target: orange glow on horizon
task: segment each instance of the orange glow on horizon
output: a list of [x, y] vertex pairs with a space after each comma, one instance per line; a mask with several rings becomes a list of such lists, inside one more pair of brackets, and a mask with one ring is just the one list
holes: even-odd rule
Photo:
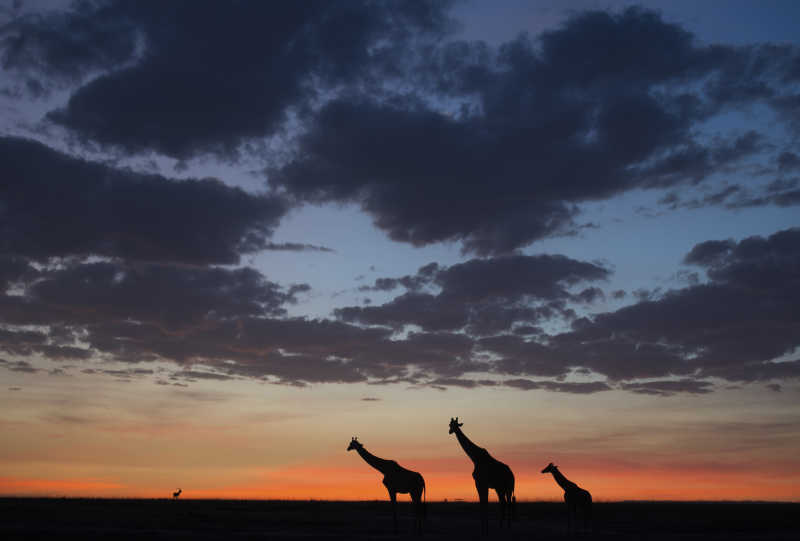
[[99, 479], [58, 479], [54, 480], [48, 479], [7, 477], [0, 477], [0, 495], [8, 496], [23, 495], [33, 495], [50, 496], [61, 495], [90, 497], [110, 491], [118, 491], [126, 488], [121, 483]]
[[[601, 472], [570, 476], [581, 486], [591, 491], [594, 501], [649, 500], [737, 500], [800, 501], [800, 474], [786, 477], [753, 473], [708, 472], [699, 476], [696, 472], [654, 471], [645, 472]], [[381, 474], [365, 466], [361, 468], [294, 467], [270, 471], [260, 470], [252, 472], [252, 481], [233, 483], [220, 482], [204, 485], [202, 479], [194, 486], [183, 482], [183, 499], [320, 500], [387, 500], [387, 493], [381, 482]], [[152, 498], [167, 498], [176, 487], [163, 486], [156, 490], [151, 487], [135, 486], [108, 479], [37, 479], [2, 477], [0, 481], [0, 496], [46, 496]], [[463, 473], [426, 473], [427, 500], [434, 501], [462, 499], [475, 502], [477, 498], [471, 475], [471, 469], [465, 468]], [[550, 476], [528, 471], [519, 471], [516, 476], [518, 501], [560, 501], [563, 493]], [[407, 500], [408, 495], [400, 495], [401, 502]], [[494, 502], [495, 496], [491, 492], [490, 499]]]

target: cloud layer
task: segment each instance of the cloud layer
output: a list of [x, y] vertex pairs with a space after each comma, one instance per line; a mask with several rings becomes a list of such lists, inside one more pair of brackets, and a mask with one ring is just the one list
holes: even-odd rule
[[[277, 135], [291, 143], [264, 156], [269, 184], [301, 202], [356, 201], [393, 240], [419, 245], [458, 240], [466, 252], [484, 255], [507, 253], [545, 237], [573, 232], [580, 226], [578, 205], [636, 189], [691, 186], [766, 159], [781, 183], [796, 166], [797, 149], [776, 145], [756, 129], [721, 137], [702, 128], [719, 115], [758, 107], [772, 112], [783, 129], [796, 132], [800, 52], [791, 45], [734, 46], [699, 43], [691, 33], [648, 10], [632, 8], [616, 13], [593, 11], [575, 14], [559, 27], [535, 36], [521, 35], [499, 46], [456, 40], [448, 2], [363, 2], [274, 5], [250, 1], [223, 6], [215, 2], [176, 2], [167, 6], [111, 1], [59, 13], [19, 17], [3, 26], [1, 44], [5, 70], [39, 89], [68, 78], [74, 89], [66, 105], [47, 113], [47, 121], [65, 127], [81, 141], [134, 154], [154, 152], [182, 160], [207, 155], [233, 159], [242, 152], [264, 151], [264, 142]], [[708, 200], [681, 202], [685, 205], [796, 205], [800, 199], [790, 185], [773, 190], [738, 184]]]
[[[127, 158], [235, 161], [244, 154], [263, 163], [264, 190], [254, 194], [212, 178], [179, 179], [139, 172], [57, 151], [6, 126], [0, 143], [0, 353], [67, 364], [93, 359], [126, 363], [165, 361], [175, 368], [169, 383], [245, 377], [292, 385], [322, 382], [395, 383], [443, 388], [488, 386], [587, 393], [619, 389], [643, 394], [707, 393], [718, 379], [733, 382], [773, 381], [799, 376], [800, 231], [791, 228], [767, 237], [699, 242], [684, 261], [696, 271], [688, 286], [658, 294], [638, 289], [627, 306], [610, 312], [605, 300], [625, 300], [626, 292], [602, 290], [612, 271], [604, 265], [555, 254], [526, 255], [521, 251], [537, 240], [580, 231], [582, 205], [637, 190], [663, 190], [662, 208], [797, 206], [800, 153], [793, 142], [755, 128], [720, 135], [708, 127], [728, 113], [757, 110], [774, 116], [775, 130], [796, 136], [800, 127], [800, 52], [790, 44], [734, 46], [699, 43], [692, 34], [647, 9], [577, 13], [560, 26], [536, 36], [521, 35], [498, 46], [457, 40], [448, 2], [144, 3], [112, 1], [76, 4], [63, 11], [21, 14], [0, 27], [4, 98], [21, 103], [68, 91], [68, 99], [44, 114], [37, 137], [64, 130], [77, 150], [107, 149]], [[383, 276], [360, 290], [395, 295], [384, 304], [339, 307], [329, 319], [289, 318], [287, 308], [311, 291], [312, 284], [280, 284], [242, 262], [242, 257], [266, 251], [333, 253], [335, 247], [273, 240], [273, 233], [292, 208], [315, 203], [356, 203], [392, 240], [418, 246], [442, 242], [459, 242], [465, 260], [448, 266], [433, 262], [406, 276]], [[3, 369], [36, 373], [35, 362], [2, 359]], [[154, 376], [150, 368], [96, 371], [122, 377]], [[700, 185], [706, 195], [689, 199], [677, 190]], [[752, 180], [720, 184], [723, 174]]]
[[0, 137], [0, 170], [3, 176], [2, 191], [3, 211], [1, 225], [0, 251], [39, 260], [58, 257], [95, 255], [139, 260], [199, 264], [237, 264], [241, 255], [268, 248], [273, 229], [289, 208], [285, 201], [276, 196], [253, 196], [214, 179], [175, 180], [123, 170], [65, 155], [34, 141], [11, 137]]
[[[461, 241], [465, 251], [485, 255], [506, 253], [542, 238], [576, 231], [579, 203], [603, 199], [631, 190], [696, 185], [723, 171], [729, 173], [749, 158], [768, 151], [762, 135], [754, 131], [719, 139], [701, 136], [703, 125], [721, 113], [763, 104], [786, 123], [784, 100], [796, 99], [798, 51], [790, 46], [737, 47], [698, 45], [691, 34], [648, 11], [631, 8], [619, 14], [593, 12], [576, 15], [560, 28], [533, 38], [523, 35], [494, 50], [482, 43], [454, 42], [429, 50], [419, 62], [415, 90], [400, 96], [372, 95], [360, 91], [342, 95], [324, 105], [299, 140], [299, 150], [290, 163], [270, 170], [270, 181], [302, 199], [357, 202], [393, 240], [419, 245], [443, 241]], [[797, 204], [785, 190], [764, 200], [751, 199], [751, 204]], [[791, 158], [783, 158], [784, 168], [791, 165]]]

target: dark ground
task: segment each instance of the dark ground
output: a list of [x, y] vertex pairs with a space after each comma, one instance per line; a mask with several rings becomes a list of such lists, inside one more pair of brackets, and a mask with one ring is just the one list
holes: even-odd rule
[[[399, 506], [400, 535], [393, 534], [390, 503], [385, 502], [250, 501], [232, 500], [144, 500], [0, 498], [0, 539], [80, 539], [97, 540], [163, 539], [222, 540], [260, 539], [283, 540], [321, 539], [327, 540], [412, 539], [412, 507], [404, 503]], [[800, 540], [800, 504], [778, 503], [595, 503], [595, 532], [578, 532], [574, 538], [601, 540]], [[496, 502], [490, 506], [490, 539], [529, 540], [567, 539], [564, 503], [521, 502], [517, 504], [518, 518], [509, 531], [498, 529]], [[429, 502], [424, 541], [481, 539], [477, 504], [460, 502]]]

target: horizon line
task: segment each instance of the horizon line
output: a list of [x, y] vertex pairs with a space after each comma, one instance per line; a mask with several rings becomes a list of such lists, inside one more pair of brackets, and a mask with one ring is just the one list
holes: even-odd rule
[[[202, 497], [182, 497], [176, 500], [170, 497], [105, 496], [77, 496], [55, 495], [10, 495], [0, 494], [0, 499], [83, 500], [103, 500], [116, 501], [120, 500], [145, 501], [225, 501], [248, 502], [281, 503], [309, 502], [326, 503], [362, 503], [385, 502], [386, 500], [374, 498], [370, 499], [336, 499], [314, 498], [224, 498]], [[748, 499], [705, 500], [699, 499], [683, 500], [677, 499], [627, 499], [623, 500], [595, 500], [594, 503], [601, 504], [642, 503], [673, 503], [696, 504], [713, 504], [717, 503], [730, 504], [800, 504], [800, 500], [770, 500]], [[559, 504], [563, 503], [563, 499], [517, 499], [516, 503], [524, 503]], [[478, 500], [457, 498], [453, 499], [445, 499], [427, 500], [427, 503], [479, 503]], [[399, 500], [398, 503], [412, 503]]]

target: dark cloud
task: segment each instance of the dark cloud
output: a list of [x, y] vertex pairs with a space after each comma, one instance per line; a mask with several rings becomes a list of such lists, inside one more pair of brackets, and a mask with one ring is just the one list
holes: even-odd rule
[[733, 240], [719, 241], [714, 240], [703, 242], [694, 246], [684, 259], [684, 263], [702, 266], [710, 266], [719, 261], [721, 261], [729, 255], [732, 249], [737, 245]]
[[26, 85], [36, 98], [46, 89], [44, 85], [74, 83], [94, 71], [114, 69], [121, 63], [131, 59], [136, 50], [137, 35], [127, 19], [114, 17], [105, 7], [94, 11], [91, 4], [75, 2], [73, 11], [53, 11], [44, 14], [35, 12], [27, 15], [14, 17], [0, 28], [0, 46], [2, 66], [6, 72], [18, 72], [37, 78], [27, 78]]
[[766, 191], [772, 193], [788, 191], [796, 189], [800, 186], [800, 178], [794, 178], [790, 179], [778, 179], [772, 182], [767, 186]]
[[792, 152], [787, 151], [780, 154], [778, 158], [779, 171], [789, 171], [791, 170], [800, 169], [800, 157], [796, 154]]
[[28, 373], [35, 373], [40, 371], [27, 361], [9, 361], [4, 359], [0, 359], [0, 367], [4, 367], [10, 371]]
[[[752, 130], [730, 138], [701, 139], [694, 129], [717, 113], [761, 103], [778, 111], [793, 111], [798, 51], [790, 45], [729, 46], [699, 44], [689, 32], [648, 10], [632, 8], [616, 13], [594, 11], [575, 14], [561, 26], [533, 38], [523, 35], [494, 49], [485, 44], [443, 40], [454, 26], [448, 18], [449, 2], [316, 2], [284, 5], [244, 2], [221, 7], [215, 2], [175, 2], [168, 5], [111, 1], [97, 4], [80, 3], [60, 13], [19, 17], [4, 27], [0, 43], [6, 68], [46, 79], [82, 78], [89, 73], [101, 72], [74, 92], [65, 107], [47, 116], [88, 141], [136, 152], [155, 151], [182, 159], [209, 152], [231, 156], [245, 143], [277, 133], [301, 133], [295, 151], [270, 162], [269, 181], [300, 201], [356, 201], [392, 239], [417, 245], [460, 240], [465, 250], [483, 255], [507, 253], [549, 235], [575, 233], [578, 203], [610, 197], [633, 188], [660, 188], [701, 181], [756, 154], [770, 151], [762, 135]], [[750, 198], [747, 204], [797, 205], [798, 195], [787, 192], [765, 200]], [[269, 248], [261, 228], [237, 252]], [[782, 169], [792, 168], [794, 154], [785, 150], [777, 159]], [[252, 216], [243, 216], [248, 226], [217, 228], [235, 235], [252, 226]], [[699, 204], [719, 204], [731, 195], [724, 191]], [[266, 213], [276, 220], [284, 211], [274, 207]], [[230, 251], [244, 237], [227, 238]], [[267, 229], [276, 224], [268, 219], [260, 222]]]
[[17, 355], [29, 355], [46, 344], [47, 340], [47, 334], [38, 331], [24, 330], [7, 330], [0, 327], [0, 350]]
[[173, 373], [170, 378], [190, 381], [203, 380], [211, 380], [224, 381], [233, 379], [231, 376], [224, 374], [213, 372], [194, 370], [185, 370]]
[[793, 379], [800, 378], [800, 360], [791, 360], [793, 361], [773, 362], [745, 362], [735, 366], [729, 366], [713, 367], [707, 371], [707, 375], [723, 377], [728, 380], [745, 383], [749, 383], [761, 381]]
[[167, 261], [197, 264], [237, 264], [241, 255], [265, 249], [275, 226], [288, 209], [285, 202], [275, 197], [250, 195], [240, 189], [228, 187], [218, 180], [170, 180], [160, 176], [139, 174], [67, 156], [30, 140], [6, 137], [0, 139], [0, 196], [3, 212], [0, 216], [0, 251], [38, 259], [75, 255], [95, 255], [154, 261]]
[[605, 300], [605, 295], [602, 289], [595, 287], [591, 287], [583, 290], [577, 294], [572, 297], [576, 302], [580, 302], [590, 304], [601, 300]]
[[599, 381], [593, 382], [570, 382], [550, 381], [544, 380], [540, 381], [536, 381], [525, 379], [510, 379], [502, 382], [503, 385], [514, 388], [525, 390], [531, 390], [542, 389], [551, 391], [572, 393], [577, 394], [590, 394], [598, 392], [607, 391], [612, 389], [607, 383]]
[[36, 275], [37, 271], [26, 259], [17, 256], [0, 254], [0, 293], [5, 292], [8, 287], [13, 283], [22, 280], [29, 280]]
[[694, 198], [682, 201], [676, 194], [672, 193], [659, 200], [659, 203], [673, 210], [680, 208], [699, 209], [710, 206], [720, 206], [727, 209], [737, 209], [772, 205], [780, 207], [786, 207], [800, 205], [800, 189], [797, 189], [798, 179], [778, 179], [764, 186], [753, 189], [748, 189], [741, 185], [730, 185], [718, 191], [704, 195], [702, 198]]
[[[420, 269], [417, 275], [412, 276], [408, 275], [400, 278], [377, 278], [372, 286], [363, 286], [359, 287], [359, 291], [390, 291], [399, 287], [403, 287], [412, 291], [418, 291], [431, 282], [431, 273], [438, 269], [438, 265], [434, 263]], [[428, 273], [428, 268], [433, 269]]]
[[662, 292], [658, 287], [651, 290], [650, 289], [642, 288], [637, 289], [632, 292], [633, 296], [640, 301], [644, 301], [653, 300], [660, 296]]
[[445, 390], [450, 387], [458, 387], [468, 389], [496, 385], [496, 382], [489, 380], [476, 380], [472, 379], [451, 377], [452, 378], [439, 378], [426, 382], [425, 384], [436, 389]]
[[534, 340], [526, 340], [517, 335], [500, 335], [481, 339], [479, 345], [481, 349], [494, 355], [497, 359], [493, 364], [495, 371], [502, 374], [525, 375], [531, 375], [547, 377], [564, 377], [569, 373], [570, 359], [544, 344]]
[[[59, 14], [18, 18], [3, 28], [1, 45], [7, 69], [55, 79], [101, 72], [74, 92], [65, 107], [47, 116], [87, 141], [135, 152], [155, 151], [182, 159], [209, 152], [232, 157], [245, 142], [259, 146], [270, 134], [300, 133], [294, 149], [270, 158], [269, 182], [300, 202], [356, 201], [392, 239], [417, 245], [446, 241], [461, 241], [464, 250], [481, 255], [507, 253], [547, 236], [576, 233], [581, 227], [575, 220], [581, 202], [607, 198], [634, 188], [662, 188], [697, 182], [740, 165], [746, 158], [774, 151], [762, 135], [753, 130], [727, 138], [698, 136], [698, 126], [717, 114], [758, 104], [794, 114], [798, 50], [790, 45], [733, 46], [700, 44], [683, 27], [666, 22], [655, 12], [633, 7], [617, 13], [594, 11], [575, 14], [559, 27], [533, 38], [523, 35], [498, 47], [443, 39], [452, 29], [448, 2], [317, 2], [283, 5], [243, 2], [221, 7], [215, 2], [175, 2], [168, 5], [111, 1], [100, 4], [81, 3]], [[281, 248], [263, 240], [285, 210], [278, 206], [242, 214], [242, 222], [214, 229], [229, 232], [227, 259], [254, 249]], [[746, 199], [747, 205], [795, 205], [800, 198], [795, 192]], [[732, 188], [692, 204], [731, 204]], [[775, 157], [781, 169], [793, 168], [792, 151]]]
[[34, 352], [38, 353], [43, 356], [52, 360], [66, 361], [69, 360], [87, 360], [91, 358], [93, 353], [92, 351], [86, 348], [69, 346], [65, 346], [46, 344], [48, 345], [40, 345], [32, 348]]
[[117, 361], [136, 363], [162, 359], [177, 363], [186, 368], [175, 376], [185, 380], [204, 377], [194, 372], [213, 373], [215, 378], [240, 376], [298, 385], [322, 382], [394, 381], [409, 380], [416, 373], [430, 376], [457, 377], [469, 371], [485, 371], [486, 366], [471, 359], [472, 340], [465, 335], [442, 333], [410, 333], [403, 339], [392, 339], [388, 332], [377, 329], [367, 329], [325, 320], [249, 318], [240, 318], [234, 321], [208, 321], [180, 332], [169, 332], [157, 325], [125, 321], [107, 322], [87, 325], [84, 340], [97, 352]]
[[549, 345], [552, 351], [572, 359], [574, 363], [615, 379], [654, 378], [669, 376], [687, 376], [714, 377], [743, 382], [797, 377], [797, 362], [776, 362], [800, 346], [800, 321], [796, 307], [800, 301], [800, 229], [789, 229], [765, 237], [751, 237], [738, 241], [709, 241], [698, 244], [686, 255], [685, 262], [705, 268], [710, 282], [667, 292], [655, 300], [646, 300], [618, 310], [573, 322], [573, 331], [553, 337]]
[[[728, 108], [769, 102], [786, 83], [783, 76], [799, 53], [792, 47], [753, 47], [701, 46], [681, 27], [667, 23], [653, 12], [632, 8], [618, 14], [591, 12], [576, 15], [560, 28], [543, 34], [535, 40], [522, 36], [495, 51], [483, 44], [450, 42], [432, 50], [417, 72], [417, 95], [391, 99], [360, 94], [343, 95], [325, 105], [300, 140], [298, 153], [287, 165], [270, 169], [270, 182], [307, 201], [357, 201], [394, 240], [420, 245], [443, 241], [461, 241], [465, 250], [484, 255], [508, 252], [546, 236], [576, 231], [577, 202], [607, 198], [633, 188], [661, 188], [702, 181], [768, 149], [763, 136], [753, 130], [731, 138], [700, 140], [693, 127]], [[454, 104], [452, 114], [425, 105], [430, 94]]]
[[[408, 43], [423, 36], [440, 37], [451, 26], [444, 11], [447, 2], [430, 1], [404, 2], [363, 1], [340, 3], [313, 0], [299, 3], [238, 2], [222, 5], [213, 1], [159, 3], [112, 1], [95, 4], [82, 3], [62, 14], [21, 19], [6, 28], [6, 40], [2, 43], [5, 66], [58, 78], [104, 68], [114, 68], [77, 89], [64, 108], [51, 113], [48, 118], [75, 131], [81, 137], [134, 152], [152, 150], [182, 159], [204, 152], [232, 155], [241, 143], [282, 130], [291, 110], [304, 110], [323, 92], [346, 84], [375, 85], [387, 77], [397, 76]], [[144, 49], [137, 55], [137, 42]]]
[[345, 321], [361, 323], [371, 325], [382, 325], [401, 329], [404, 325], [411, 324], [418, 325], [424, 329], [433, 331], [462, 329], [467, 323], [467, 316], [462, 307], [439, 302], [436, 296], [424, 293], [414, 293], [410, 292], [397, 297], [388, 303], [378, 306], [370, 306], [337, 308], [335, 312], [336, 316]]
[[[129, 362], [139, 362], [163, 359], [185, 364], [206, 356], [220, 359], [244, 357], [243, 352], [221, 342], [233, 340], [241, 332], [236, 322], [246, 318], [282, 317], [286, 314], [285, 305], [296, 302], [295, 295], [310, 290], [305, 283], [282, 288], [251, 268], [227, 269], [215, 267], [195, 267], [137, 263], [132, 265], [117, 261], [90, 263], [63, 262], [54, 267], [42, 267], [30, 282], [21, 282], [21, 294], [0, 296], [0, 349], [11, 354], [26, 356], [37, 354], [52, 360], [83, 360], [99, 356]], [[186, 344], [186, 340], [197, 334], [205, 338], [197, 341], [199, 349]], [[214, 335], [221, 326], [227, 329], [221, 336]], [[38, 326], [39, 330], [24, 330], [31, 326]], [[281, 343], [287, 344], [288, 334]]]
[[719, 257], [699, 260], [690, 256], [700, 247], [708, 246], [703, 243], [694, 248], [685, 261], [705, 267], [709, 276], [714, 282], [747, 287], [756, 290], [775, 291], [782, 288], [789, 295], [796, 294], [800, 275], [800, 229], [794, 228], [775, 233], [767, 238], [755, 236], [744, 239], [738, 243], [728, 243], [727, 249], [719, 251]]
[[283, 305], [294, 302], [294, 293], [306, 290], [308, 286], [297, 286], [286, 291], [263, 277], [259, 272], [247, 267], [229, 270], [221, 268], [181, 267], [151, 264], [129, 265], [118, 263], [92, 263], [77, 265], [48, 273], [28, 288], [27, 297], [43, 306], [57, 306], [72, 313], [75, 321], [124, 320], [155, 323], [169, 329], [179, 329], [185, 326], [198, 324], [204, 320], [267, 315], [274, 316], [286, 314]]
[[293, 243], [289, 242], [283, 243], [277, 243], [269, 242], [264, 245], [262, 249], [272, 251], [292, 251], [296, 252], [305, 251], [330, 252], [334, 252], [334, 250], [330, 248], [322, 246], [318, 246], [304, 243]]
[[[446, 267], [426, 265], [414, 276], [406, 276], [400, 279], [380, 278], [369, 289], [391, 290], [400, 285], [405, 286], [409, 291], [380, 306], [350, 307], [336, 309], [335, 314], [344, 321], [400, 328], [411, 323], [429, 331], [457, 330], [465, 328], [473, 334], [483, 335], [509, 330], [516, 322], [531, 323], [553, 317], [571, 317], [573, 313], [566, 307], [566, 301], [588, 303], [601, 298], [603, 292], [596, 288], [585, 289], [574, 295], [567, 289], [582, 282], [606, 279], [611, 272], [595, 264], [578, 261], [562, 256], [545, 255], [531, 256], [515, 255], [490, 259], [476, 259]], [[425, 286], [440, 288], [437, 294], [420, 291]]]
[[800, 129], [800, 94], [796, 93], [794, 94], [785, 94], [775, 97], [770, 101], [770, 105], [778, 111], [789, 122], [790, 126], [796, 134]]
[[486, 180], [496, 175], [492, 170], [493, 156], [486, 156], [488, 142], [480, 141], [482, 130], [456, 121], [432, 111], [407, 109], [368, 103], [338, 101], [325, 107], [310, 132], [301, 141], [303, 159], [294, 161], [282, 169], [270, 171], [270, 183], [286, 187], [294, 195], [305, 200], [359, 200], [364, 209], [374, 216], [376, 225], [385, 230], [392, 239], [417, 245], [448, 240], [462, 240], [472, 249], [480, 253], [504, 252], [560, 230], [569, 222], [576, 211], [562, 203], [528, 196], [526, 187], [502, 191], [490, 188]]
[[512, 330], [513, 334], [521, 336], [536, 335], [543, 335], [544, 333], [541, 327], [534, 326], [530, 325], [523, 325], [516, 325]]
[[104, 369], [95, 371], [92, 373], [107, 375], [125, 379], [148, 375], [152, 375], [155, 371], [148, 369], [136, 368], [138, 369]]
[[728, 164], [739, 160], [745, 157], [756, 153], [763, 149], [764, 141], [764, 137], [753, 129], [730, 141], [723, 142], [713, 149], [713, 158], [716, 164]]
[[[0, 334], [0, 347], [12, 355], [38, 354], [51, 359], [83, 359], [91, 355], [132, 364], [165, 359], [182, 367], [172, 377], [177, 382], [245, 377], [292, 385], [332, 382], [406, 383], [438, 388], [499, 386], [587, 394], [614, 388], [646, 394], [704, 393], [713, 390], [708, 377], [735, 382], [771, 382], [800, 376], [799, 361], [781, 361], [799, 345], [800, 329], [795, 308], [800, 297], [800, 231], [791, 229], [763, 238], [699, 243], [687, 254], [685, 262], [705, 268], [709, 283], [690, 285], [612, 312], [573, 320], [571, 331], [549, 336], [530, 321], [550, 322], [564, 304], [579, 296], [568, 290], [584, 281], [603, 279], [609, 271], [595, 265], [559, 257], [523, 256], [474, 261], [448, 267], [424, 267], [416, 276], [424, 288], [439, 288], [437, 294], [408, 292], [373, 311], [359, 313], [359, 325], [338, 321], [282, 317], [284, 304], [292, 302], [292, 289], [279, 288], [251, 269], [232, 270], [100, 262], [43, 268], [22, 295], [2, 297], [8, 309], [1, 312], [7, 327]], [[100, 368], [93, 372], [128, 379], [151, 375], [147, 367], [120, 370]], [[49, 312], [48, 331], [14, 330], [13, 326], [39, 324], [25, 315]], [[395, 334], [391, 328], [416, 323], [424, 330]], [[609, 380], [584, 382], [569, 380], [576, 373]], [[8, 363], [5, 368], [32, 371], [33, 365]], [[455, 315], [449, 329], [440, 319], [449, 312]], [[39, 307], [29, 312], [20, 307], [28, 303]], [[480, 328], [496, 330], [481, 337]], [[494, 379], [473, 376], [490, 373]], [[481, 315], [494, 322], [483, 324]], [[152, 303], [154, 290], [160, 302]]]
[[630, 383], [622, 383], [620, 388], [639, 394], [648, 394], [662, 396], [670, 396], [679, 393], [704, 394], [712, 392], [712, 383], [707, 381], [688, 379], [682, 379], [680, 380], [666, 380]]
[[700, 282], [700, 273], [682, 269], [675, 274], [675, 278], [677, 281], [684, 282], [690, 285], [698, 285]]
[[456, 298], [474, 302], [496, 299], [513, 301], [525, 296], [549, 300], [568, 299], [570, 295], [566, 288], [581, 282], [608, 279], [610, 271], [596, 264], [584, 262], [558, 255], [539, 255], [533, 256], [515, 255], [490, 259], [474, 259], [442, 269], [435, 274], [435, 283], [442, 288], [442, 294], [449, 298]]
[[742, 191], [741, 187], [733, 185], [735, 186], [729, 186], [717, 192], [704, 196], [702, 200], [694, 200], [685, 204], [686, 208], [701, 208], [706, 206], [721, 205], [732, 196]]
[[800, 189], [794, 189], [776, 193], [769, 193], [762, 195], [751, 195], [725, 205], [729, 208], [736, 209], [750, 207], [757, 207], [769, 205], [774, 205], [780, 207], [787, 207], [800, 205]]

